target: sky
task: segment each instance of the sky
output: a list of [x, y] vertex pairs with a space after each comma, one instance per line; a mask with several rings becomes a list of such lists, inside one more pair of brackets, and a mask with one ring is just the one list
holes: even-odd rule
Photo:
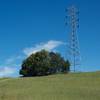
[[22, 61], [26, 58], [32, 53], [34, 53], [42, 49], [46, 49], [52, 51], [58, 52], [62, 54], [65, 57], [67, 53], [67, 48], [65, 44], [66, 44], [68, 40], [68, 36], [69, 32], [68, 31], [68, 27], [65, 26], [65, 18], [66, 14], [65, 9], [72, 5], [76, 5], [79, 9], [80, 13], [79, 14], [79, 28], [77, 34], [78, 34], [80, 49], [82, 61], [81, 59], [81, 65], [77, 70], [82, 72], [95, 71], [99, 71], [100, 69], [100, 48], [99, 44], [100, 38], [100, 1], [98, 0], [0, 0], [0, 77], [15, 77], [19, 76], [19, 71], [21, 68]]

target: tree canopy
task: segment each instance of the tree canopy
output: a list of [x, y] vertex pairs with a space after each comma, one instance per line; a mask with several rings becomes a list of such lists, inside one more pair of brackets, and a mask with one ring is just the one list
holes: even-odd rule
[[68, 60], [67, 61], [62, 57], [61, 56], [59, 53], [49, 52], [45, 50], [42, 50], [36, 53], [31, 55], [22, 62], [22, 64], [21, 69], [19, 73], [25, 77], [32, 76], [41, 76], [46, 75], [53, 74], [61, 72], [65, 72], [63, 73], [67, 72], [65, 73], [69, 72], [70, 68], [70, 64]]

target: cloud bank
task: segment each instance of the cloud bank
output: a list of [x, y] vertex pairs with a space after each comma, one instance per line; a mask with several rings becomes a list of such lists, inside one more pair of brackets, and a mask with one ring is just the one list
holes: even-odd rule
[[15, 73], [16, 71], [16, 69], [15, 68], [7, 67], [2, 67], [4, 68], [0, 68], [0, 77], [8, 77]]
[[41, 50], [44, 49], [49, 51], [53, 50], [59, 46], [64, 44], [64, 43], [60, 41], [51, 40], [46, 43], [42, 43], [38, 44], [33, 47], [26, 48], [23, 50], [24, 54], [28, 56], [32, 54], [32, 53], [36, 53], [36, 52]]

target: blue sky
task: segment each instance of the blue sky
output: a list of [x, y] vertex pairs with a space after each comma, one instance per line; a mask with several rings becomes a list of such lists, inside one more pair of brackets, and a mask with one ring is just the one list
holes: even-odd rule
[[65, 57], [67, 49], [65, 45], [66, 42], [67, 44], [67, 39], [68, 33], [67, 29], [65, 25], [65, 17], [66, 13], [65, 12], [65, 8], [69, 7], [70, 5], [74, 4], [79, 8], [80, 12], [80, 17], [79, 15], [80, 21], [80, 27], [78, 31], [78, 36], [80, 43], [80, 48], [82, 59], [82, 64], [80, 68], [77, 69], [80, 71], [95, 71], [100, 70], [100, 48], [99, 44], [100, 36], [100, 5], [99, 7], [100, 1], [98, 0], [1, 0], [0, 3], [0, 76], [18, 76], [18, 72], [21, 67], [20, 68], [21, 63], [27, 56], [33, 52], [35, 52], [40, 49], [45, 48], [49, 50], [53, 50], [62, 53]]

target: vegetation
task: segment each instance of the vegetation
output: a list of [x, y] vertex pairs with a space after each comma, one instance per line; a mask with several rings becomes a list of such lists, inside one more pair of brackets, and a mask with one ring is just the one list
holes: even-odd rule
[[62, 56], [61, 58], [61, 55], [57, 53], [51, 52], [49, 52], [45, 50], [41, 50], [41, 51], [31, 55], [26, 59], [23, 61], [21, 71], [20, 69], [20, 74], [24, 76], [24, 77], [31, 76], [42, 76], [46, 75], [53, 74], [60, 72], [68, 72], [70, 70], [69, 66], [70, 68], [70, 64], [68, 60], [66, 62]]
[[79, 73], [71, 74], [73, 73], [65, 74], [61, 74], [45, 76], [42, 77], [20, 78], [11, 79], [3, 81], [3, 80], [4, 79], [0, 80], [0, 100], [100, 100], [100, 72], [95, 72], [97, 73]]

